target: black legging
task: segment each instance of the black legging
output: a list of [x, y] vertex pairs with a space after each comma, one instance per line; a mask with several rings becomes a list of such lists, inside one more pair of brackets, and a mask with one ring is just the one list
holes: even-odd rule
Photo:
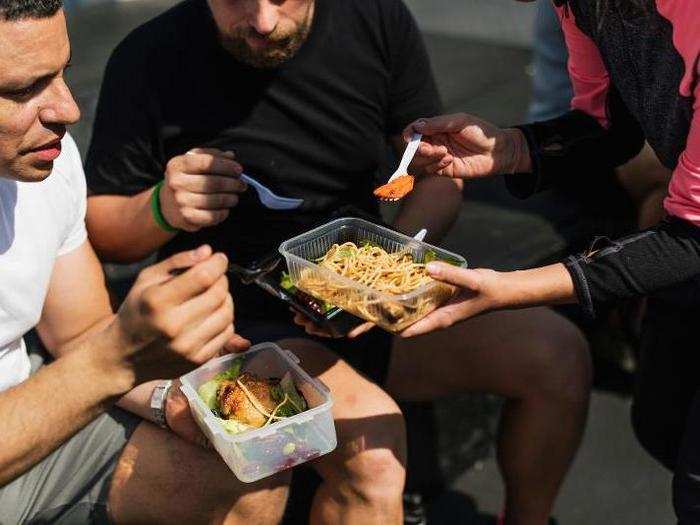
[[632, 420], [637, 437], [644, 448], [654, 457], [674, 472], [673, 491], [673, 503], [680, 525], [700, 525], [700, 342], [697, 337], [700, 332], [700, 308], [694, 296], [699, 287], [683, 287], [683, 293], [670, 292], [661, 297], [650, 300], [647, 316], [644, 323], [637, 385], [632, 410]]

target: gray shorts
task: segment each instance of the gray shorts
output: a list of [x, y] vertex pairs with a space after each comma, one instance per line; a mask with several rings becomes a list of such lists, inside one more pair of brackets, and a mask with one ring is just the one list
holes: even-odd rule
[[[111, 478], [122, 451], [136, 428], [143, 419], [115, 407], [92, 422], [30, 470], [5, 486], [0, 487], [0, 525], [34, 524], [45, 523], [65, 525], [101, 524], [108, 523], [107, 502]], [[37, 353], [30, 351], [33, 373], [42, 366], [44, 358]]]
[[0, 488], [0, 525], [10, 525], [32, 523], [55, 523], [66, 525], [95, 523], [99, 524], [108, 523], [107, 502], [111, 478], [122, 450], [142, 419], [115, 407], [108, 413], [101, 415], [33, 468], [7, 485]]

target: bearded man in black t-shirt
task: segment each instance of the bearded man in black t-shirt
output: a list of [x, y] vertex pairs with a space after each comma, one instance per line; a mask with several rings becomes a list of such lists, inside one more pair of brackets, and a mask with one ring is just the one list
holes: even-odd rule
[[[131, 33], [115, 50], [107, 66], [86, 166], [90, 191], [88, 226], [96, 250], [107, 260], [130, 263], [156, 252], [161, 257], [204, 241], [227, 253], [232, 261], [245, 264], [275, 250], [280, 242], [325, 220], [337, 209], [349, 204], [381, 220], [372, 192], [390, 146], [400, 153], [404, 146], [399, 133], [413, 119], [440, 112], [439, 100], [420, 33], [402, 0], [187, 0]], [[589, 367], [585, 344], [572, 326], [549, 310], [494, 313], [422, 338], [406, 340], [375, 330], [352, 339], [330, 340], [303, 319], [297, 319], [314, 337], [295, 325], [284, 305], [254, 287], [231, 283], [237, 307], [237, 331], [255, 342], [293, 337], [296, 350], [319, 342], [328, 348], [328, 363], [304, 362], [304, 366], [327, 382], [334, 394], [340, 449], [314, 464], [325, 481], [315, 498], [313, 515], [328, 522], [391, 523], [400, 515], [404, 443], [402, 422], [380, 415], [398, 413], [394, 402], [381, 389], [358, 388], [360, 378], [338, 355], [402, 400], [424, 400], [471, 391], [491, 392], [507, 397], [498, 454], [506, 480], [508, 517], [523, 523], [543, 523], [579, 442], [585, 419], [589, 390]], [[397, 211], [392, 227], [410, 234], [427, 227], [433, 242], [440, 240], [455, 220], [462, 202], [460, 181], [420, 176], [415, 189]], [[243, 169], [279, 195], [304, 199], [301, 208], [289, 211], [267, 210], [239, 178]]]

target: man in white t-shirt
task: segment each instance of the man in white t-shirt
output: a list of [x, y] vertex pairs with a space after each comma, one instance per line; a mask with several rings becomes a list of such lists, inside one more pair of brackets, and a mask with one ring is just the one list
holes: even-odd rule
[[[286, 472], [253, 484], [241, 484], [205, 443], [180, 392], [156, 378], [173, 377], [223, 351], [239, 351], [250, 344], [233, 332], [233, 302], [228, 290], [226, 257], [206, 246], [176, 255], [143, 271], [116, 315], [112, 312], [102, 270], [87, 238], [85, 226], [86, 188], [79, 153], [65, 126], [77, 121], [80, 113], [62, 76], [71, 54], [60, 0], [0, 0], [0, 523], [133, 523], [278, 523], [283, 515], [290, 475]], [[318, 346], [289, 341], [308, 369], [336, 391], [333, 411], [337, 421], [339, 444], [337, 451], [315, 461], [315, 467], [336, 490], [318, 490], [311, 513], [314, 523], [338, 523], [341, 515], [351, 523], [400, 523], [400, 501], [404, 478], [405, 439], [402, 416], [397, 406], [379, 388], [338, 359], [332, 359]], [[23, 337], [33, 327], [55, 360], [45, 366], [33, 367]]]
[[[78, 150], [65, 128], [79, 119], [79, 112], [62, 76], [71, 54], [60, 0], [0, 0], [0, 305], [0, 523], [51, 522], [67, 523], [104, 522], [109, 518], [118, 521], [154, 521], [191, 522], [245, 516], [257, 497], [270, 505], [270, 516], [277, 516], [285, 489], [267, 484], [268, 493], [258, 491], [265, 483], [244, 488], [211, 452], [176, 438], [124, 411], [104, 412], [122, 395], [121, 405], [149, 417], [150, 388], [132, 387], [162, 377], [174, 377], [224, 350], [239, 349], [247, 344], [233, 333], [233, 306], [226, 279], [227, 259], [206, 246], [176, 256], [143, 271], [116, 317], [111, 310], [101, 268], [87, 239], [85, 225], [86, 189]], [[56, 359], [32, 375], [23, 335], [33, 327]], [[173, 269], [187, 270], [182, 276], [172, 277]]]

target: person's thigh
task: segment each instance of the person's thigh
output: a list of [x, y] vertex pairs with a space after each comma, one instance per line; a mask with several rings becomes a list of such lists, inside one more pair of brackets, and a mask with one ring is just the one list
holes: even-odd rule
[[590, 358], [585, 340], [577, 328], [568, 320], [551, 310], [543, 307], [524, 310], [495, 312], [459, 323], [447, 329], [411, 339], [395, 338], [386, 387], [388, 392], [397, 399], [409, 401], [423, 401], [466, 392], [492, 393], [508, 397], [519, 397], [534, 386], [564, 392], [568, 389], [587, 389], [590, 382]]
[[700, 394], [696, 394], [687, 418], [673, 481], [673, 503], [680, 525], [695, 525], [700, 523]]
[[[288, 339], [279, 342], [280, 346], [293, 351], [300, 359], [301, 365], [309, 374], [318, 378], [330, 388], [333, 398], [333, 411], [338, 439], [338, 448], [332, 453], [315, 461], [314, 466], [325, 479], [347, 474], [342, 472], [338, 467], [354, 459], [364, 464], [357, 471], [366, 474], [373, 472], [383, 476], [392, 470], [398, 478], [402, 478], [406, 453], [404, 420], [399, 407], [379, 386], [360, 374], [331, 351], [308, 339]], [[396, 483], [403, 483], [403, 479], [396, 479]]]
[[187, 442], [170, 432], [159, 428], [144, 421], [135, 431], [122, 453], [114, 473], [109, 493], [110, 518], [116, 523], [185, 523], [189, 524], [206, 523], [276, 523], [282, 520], [290, 477], [289, 473], [282, 473], [255, 483], [247, 484], [239, 481], [215, 451], [207, 450]]

